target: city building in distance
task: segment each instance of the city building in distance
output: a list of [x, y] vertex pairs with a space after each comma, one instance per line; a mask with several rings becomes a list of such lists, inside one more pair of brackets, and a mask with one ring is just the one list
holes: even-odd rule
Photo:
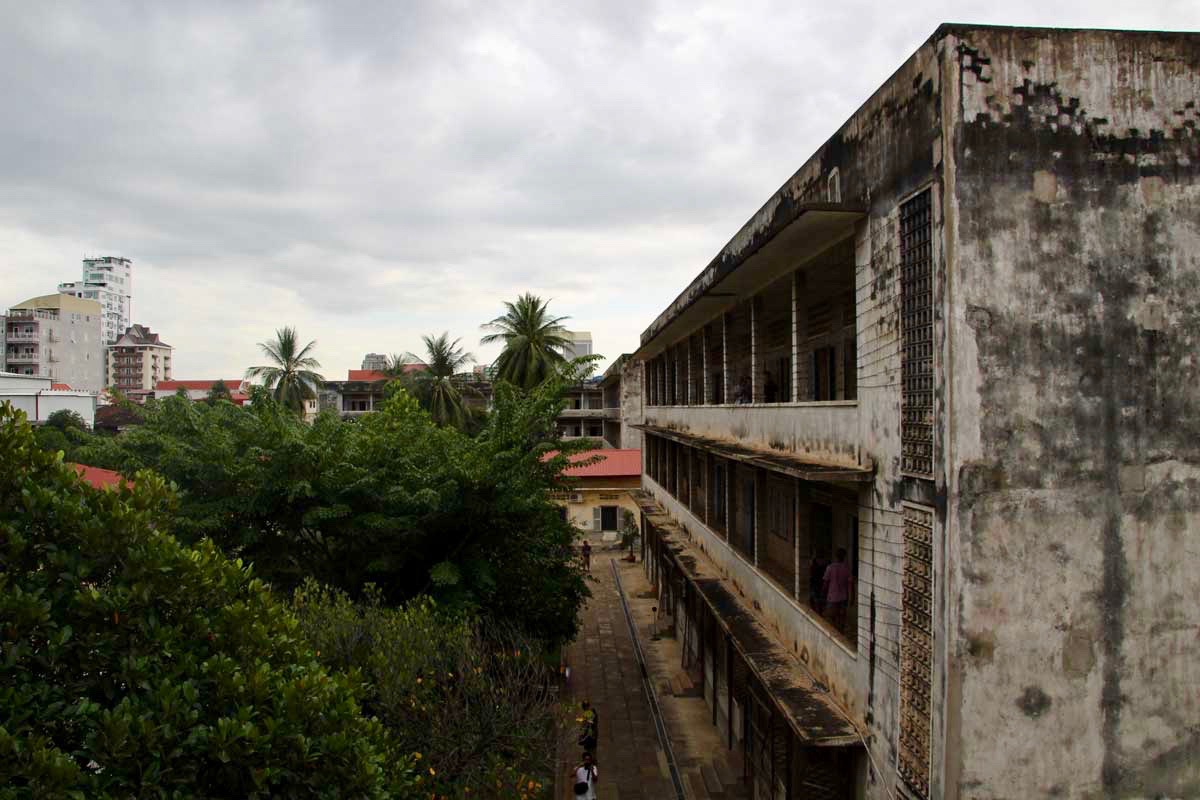
[[756, 798], [1199, 797], [1199, 574], [1194, 533], [1200, 526], [1200, 360], [1197, 355], [1200, 218], [1200, 34], [943, 25], [784, 183], [644, 331], [634, 359], [643, 364], [645, 562], [724, 740], [744, 755]]
[[170, 381], [172, 377], [172, 347], [164, 342], [146, 326], [136, 324], [129, 327], [119, 339], [108, 347], [108, 387], [114, 388], [131, 397], [146, 396], [153, 393], [159, 381]]
[[105, 344], [112, 344], [131, 326], [132, 280], [132, 262], [128, 258], [105, 256], [83, 260], [81, 280], [58, 284], [58, 291], [82, 299], [94, 300], [101, 304], [103, 316], [102, 332]]
[[569, 360], [593, 354], [593, 342], [591, 332], [565, 331], [565, 338], [569, 339], [569, 344], [564, 347], [563, 354], [566, 359]]
[[73, 389], [95, 393], [104, 388], [104, 341], [102, 331], [103, 317], [100, 302], [59, 293], [32, 298], [10, 308], [5, 323], [5, 369], [11, 373], [48, 378], [53, 382], [67, 384]]
[[361, 366], [361, 371], [383, 371], [387, 369], [389, 361], [388, 355], [376, 353], [369, 353], [364, 356]]

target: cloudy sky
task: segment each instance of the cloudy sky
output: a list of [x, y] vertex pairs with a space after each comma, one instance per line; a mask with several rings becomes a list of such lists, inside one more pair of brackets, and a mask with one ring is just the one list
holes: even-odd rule
[[572, 328], [593, 331], [597, 351], [609, 357], [635, 349], [639, 333], [773, 192], [942, 21], [1200, 30], [1200, 4], [1192, 0], [1013, 2], [982, 5], [908, 3], [607, 0], [588, 4], [512, 2], [59, 3], [0, 0], [0, 305], [7, 306], [78, 277], [84, 255], [121, 255], [134, 259], [134, 316], [176, 347], [176, 378], [234, 377], [259, 360], [256, 344], [287, 323], [316, 341], [327, 378], [358, 367], [363, 353], [419, 350], [421, 334], [449, 331], [484, 361], [497, 350], [478, 347], [479, 325], [501, 312], [501, 302], [527, 290], [548, 298]]

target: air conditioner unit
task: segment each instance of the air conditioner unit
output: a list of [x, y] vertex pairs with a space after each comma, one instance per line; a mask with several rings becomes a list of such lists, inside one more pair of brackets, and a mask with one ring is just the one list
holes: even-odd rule
[[571, 493], [568, 498], [568, 502], [573, 503], [584, 503], [584, 497], [582, 493]]

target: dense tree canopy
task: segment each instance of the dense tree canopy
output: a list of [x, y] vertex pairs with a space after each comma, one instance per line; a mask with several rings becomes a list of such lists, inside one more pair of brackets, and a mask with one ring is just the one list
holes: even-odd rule
[[0, 797], [418, 797], [410, 757], [400, 753], [384, 725], [360, 712], [361, 677], [321, 667], [289, 610], [242, 563], [230, 561], [209, 541], [187, 549], [168, 534], [172, 497], [162, 479], [148, 472], [137, 473], [133, 488], [99, 491], [82, 484], [56, 453], [39, 449], [23, 416], [4, 403], [0, 415]]
[[[481, 432], [473, 439], [450, 427], [439, 427], [407, 391], [397, 391], [377, 412], [348, 423], [326, 413], [308, 426], [259, 390], [249, 406], [194, 404], [180, 398], [166, 398], [147, 410], [145, 424], [114, 439], [99, 439], [75, 455], [80, 460], [127, 474], [150, 467], [176, 483], [181, 490], [175, 530], [190, 542], [209, 536], [226, 552], [254, 563], [257, 572], [284, 590], [309, 577], [357, 595], [368, 581], [377, 584], [391, 603], [429, 592], [453, 607], [478, 610], [553, 645], [574, 636], [577, 610], [587, 592], [583, 574], [573, 559], [574, 529], [560, 517], [546, 490], [558, 488], [569, 447], [556, 440], [554, 421], [570, 376], [553, 379], [526, 396], [502, 386], [496, 391], [495, 408]], [[544, 461], [543, 456], [553, 449], [560, 455]]]

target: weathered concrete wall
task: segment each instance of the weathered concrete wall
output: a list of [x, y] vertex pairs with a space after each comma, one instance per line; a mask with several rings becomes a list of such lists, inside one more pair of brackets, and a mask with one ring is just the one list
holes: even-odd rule
[[946, 797], [1200, 797], [1200, 563], [1200, 372], [1200, 35], [983, 29], [952, 35], [953, 83], [946, 88], [959, 117], [947, 128], [947, 174], [956, 176], [947, 231], [950, 336], [947, 347], [950, 488], [952, 612], [960, 611], [948, 691], [962, 706], [949, 723]]
[[620, 399], [621, 427], [619, 447], [625, 449], [641, 449], [643, 436], [640, 429], [633, 426], [640, 425], [644, 421], [643, 408], [643, 380], [644, 368], [641, 362], [630, 360], [622, 369], [620, 381]]

